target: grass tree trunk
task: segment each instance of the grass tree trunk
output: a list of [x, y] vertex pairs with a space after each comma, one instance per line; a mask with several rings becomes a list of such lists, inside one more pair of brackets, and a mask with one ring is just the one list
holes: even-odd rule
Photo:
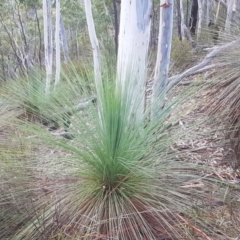
[[56, 57], [56, 65], [55, 82], [55, 87], [59, 84], [60, 80], [61, 63], [60, 46], [60, 0], [56, 0], [56, 17], [55, 34], [55, 39]]
[[166, 88], [168, 76], [170, 59], [171, 45], [172, 40], [173, 18], [173, 13], [174, 5], [173, 7], [174, 2], [173, 0], [169, 0], [167, 4], [165, 0], [161, 0], [160, 15], [159, 31], [158, 44], [158, 52], [156, 64], [155, 69], [154, 81], [153, 94], [153, 102], [156, 102], [157, 99], [159, 99], [156, 104], [153, 105], [153, 117], [158, 116], [158, 115], [164, 104], [166, 93]]
[[122, 95], [127, 93], [128, 99], [128, 103], [131, 107], [132, 115], [137, 118], [142, 116], [144, 109], [144, 92], [147, 67], [147, 57], [150, 38], [151, 13], [152, 7], [152, 0], [138, 1], [140, 0], [125, 0], [121, 2], [120, 24], [119, 37], [119, 43], [117, 63], [117, 91], [120, 91]]
[[45, 89], [46, 93], [49, 93], [50, 89], [51, 80], [52, 76], [52, 63], [53, 53], [52, 34], [52, 30], [51, 11], [51, 1], [49, 0], [43, 0], [43, 9], [44, 29], [44, 40], [45, 58], [46, 78], [46, 84]]

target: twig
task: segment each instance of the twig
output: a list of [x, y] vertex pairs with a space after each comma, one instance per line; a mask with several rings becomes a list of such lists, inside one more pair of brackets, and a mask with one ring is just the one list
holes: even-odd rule
[[208, 240], [211, 240], [211, 238], [210, 238], [202, 231], [188, 222], [182, 217], [178, 214], [177, 215], [184, 223], [190, 227], [203, 236]]

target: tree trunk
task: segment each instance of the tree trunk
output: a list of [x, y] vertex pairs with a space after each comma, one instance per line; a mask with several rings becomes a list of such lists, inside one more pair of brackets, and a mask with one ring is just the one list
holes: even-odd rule
[[115, 48], [116, 58], [118, 54], [118, 37], [119, 31], [118, 16], [118, 12], [116, 2], [115, 0], [112, 0], [114, 12], [114, 23], [115, 33], [114, 37], [115, 43]]
[[42, 36], [40, 26], [39, 18], [37, 13], [37, 9], [35, 7], [34, 9], [36, 17], [37, 25], [37, 26], [39, 37], [39, 45], [38, 56], [40, 68], [42, 67], [42, 57], [41, 53], [42, 45]]
[[177, 7], [176, 5], [177, 13], [177, 20], [178, 34], [180, 41], [182, 41], [182, 37], [181, 26], [181, 19], [180, 4], [180, 0], [177, 0], [176, 3]]
[[64, 58], [64, 62], [66, 62], [70, 61], [69, 52], [67, 38], [65, 29], [63, 20], [61, 16], [61, 13], [60, 15], [60, 33], [62, 45], [62, 47]]
[[[102, 89], [99, 85], [101, 84], [101, 71], [100, 56], [100, 52], [99, 45], [95, 29], [95, 27], [92, 12], [91, 0], [84, 0], [85, 10], [87, 22], [88, 30], [91, 44], [93, 52], [94, 68], [95, 79], [96, 89], [97, 91], [101, 91], [99, 90]], [[81, 0], [80, 3], [81, 5]]]
[[46, 81], [45, 92], [49, 94], [51, 81], [52, 75], [52, 61], [53, 53], [52, 34], [52, 30], [51, 11], [51, 1], [49, 0], [43, 0], [43, 8], [44, 28], [44, 39], [45, 59], [46, 77]]
[[189, 12], [189, 0], [187, 0], [186, 14], [186, 20], [185, 25], [188, 26], [188, 22]]
[[154, 79], [153, 94], [153, 102], [157, 103], [157, 99], [161, 100], [160, 101], [158, 106], [153, 105], [153, 118], [155, 118], [163, 107], [165, 99], [166, 93], [166, 88], [168, 76], [170, 59], [171, 45], [172, 40], [173, 18], [173, 13], [174, 5], [173, 7], [174, 2], [173, 0], [169, 0], [167, 6], [165, 0], [161, 0], [160, 14], [159, 33], [157, 62], [156, 62]]
[[61, 62], [60, 45], [60, 0], [56, 0], [56, 16], [55, 33], [55, 40], [56, 58], [56, 65], [55, 82], [55, 87], [59, 84], [60, 80]]
[[235, 0], [235, 5], [234, 10], [233, 19], [237, 26], [238, 24], [239, 26], [240, 18], [240, 0]]
[[129, 103], [132, 109], [131, 111], [133, 115], [137, 119], [143, 115], [144, 109], [144, 92], [147, 68], [147, 59], [150, 36], [152, 1], [150, 0], [141, 1], [137, 0], [124, 0], [121, 4], [120, 24], [119, 39], [119, 44], [117, 64], [117, 91], [120, 91], [120, 94], [124, 94], [129, 93]]
[[189, 24], [190, 31], [192, 35], [195, 35], [197, 22], [198, 16], [198, 0], [192, 0], [191, 14]]
[[182, 0], [178, 0], [180, 1], [180, 8], [181, 22], [181, 32], [182, 40], [186, 39], [185, 38], [185, 33], [184, 28], [185, 30], [184, 17], [183, 4]]
[[199, 40], [201, 33], [202, 24], [203, 12], [203, 4], [202, 0], [198, 0], [198, 20], [197, 35], [197, 40]]
[[227, 15], [225, 25], [225, 31], [228, 32], [230, 31], [232, 19], [233, 13], [233, 9], [235, 0], [228, 0], [227, 11]]

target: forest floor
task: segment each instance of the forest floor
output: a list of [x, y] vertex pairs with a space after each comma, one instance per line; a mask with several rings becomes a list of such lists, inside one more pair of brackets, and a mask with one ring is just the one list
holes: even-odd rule
[[[221, 181], [223, 180], [228, 182], [233, 186], [240, 187], [240, 167], [234, 169], [232, 166], [236, 157], [233, 149], [232, 149], [228, 139], [226, 139], [226, 132], [220, 118], [209, 120], [208, 109], [205, 107], [208, 106], [210, 90], [209, 89], [202, 92], [185, 104], [182, 110], [184, 111], [176, 124], [178, 126], [178, 130], [187, 132], [187, 135], [183, 138], [175, 142], [172, 148], [176, 153], [176, 158], [182, 161], [189, 161], [207, 167], [208, 171], [208, 176], [213, 176]], [[219, 237], [215, 238], [208, 238], [216, 240], [220, 239], [225, 240], [240, 240], [240, 191], [238, 190], [234, 191], [231, 207], [225, 203], [226, 199], [215, 199], [210, 191], [209, 195], [209, 199], [206, 199], [206, 205], [210, 210], [211, 218], [216, 218], [216, 221]], [[208, 75], [196, 75], [188, 78], [172, 89], [170, 93], [170, 98], [176, 95], [184, 89], [190, 83], [202, 77], [206, 82]], [[194, 183], [199, 185], [200, 188], [202, 183]], [[191, 124], [196, 121], [199, 124]], [[201, 239], [208, 239], [206, 238], [198, 238]]]

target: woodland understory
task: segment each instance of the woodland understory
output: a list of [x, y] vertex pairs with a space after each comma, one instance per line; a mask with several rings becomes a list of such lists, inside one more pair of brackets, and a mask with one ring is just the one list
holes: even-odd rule
[[240, 53], [240, 0], [217, 1], [159, 0], [65, 1], [12, 0], [0, 2], [0, 77], [0, 240], [181, 240], [240, 240]]

